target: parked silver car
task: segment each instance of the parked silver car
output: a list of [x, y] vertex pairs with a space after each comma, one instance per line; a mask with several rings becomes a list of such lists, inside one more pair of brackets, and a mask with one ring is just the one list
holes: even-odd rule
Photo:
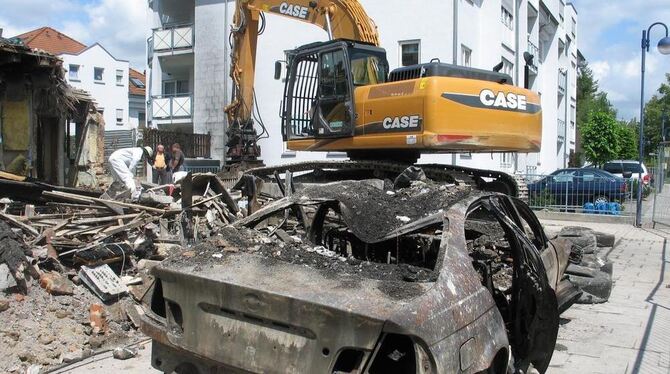
[[645, 185], [649, 185], [652, 177], [644, 163], [634, 160], [613, 160], [604, 164], [602, 168], [606, 171], [617, 176], [627, 179], [640, 180], [640, 171], [642, 175], [642, 183]]

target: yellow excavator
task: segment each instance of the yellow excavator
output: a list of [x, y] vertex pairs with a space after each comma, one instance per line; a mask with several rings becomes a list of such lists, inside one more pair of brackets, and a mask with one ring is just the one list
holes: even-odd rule
[[[225, 108], [228, 119], [227, 164], [260, 164], [259, 136], [254, 124], [254, 85], [258, 36], [265, 27], [265, 14], [274, 14], [318, 26], [327, 32], [330, 41], [308, 44], [287, 53], [285, 90], [281, 112], [283, 137], [291, 151], [333, 151], [346, 152], [352, 162], [383, 162], [370, 167], [386, 167], [397, 164], [412, 164], [424, 153], [513, 152], [536, 152], [540, 149], [542, 129], [540, 98], [535, 92], [514, 85], [511, 76], [499, 72], [500, 68], [490, 71], [442, 63], [435, 59], [428, 63], [403, 67], [390, 71], [385, 50], [379, 46], [379, 38], [375, 24], [357, 0], [237, 0], [231, 38], [232, 48], [230, 73], [234, 84], [232, 102]], [[502, 172], [445, 165], [432, 165], [441, 171], [464, 177], [484, 189], [522, 196], [524, 191], [514, 178]], [[275, 65], [275, 79], [282, 75], [283, 64]]]

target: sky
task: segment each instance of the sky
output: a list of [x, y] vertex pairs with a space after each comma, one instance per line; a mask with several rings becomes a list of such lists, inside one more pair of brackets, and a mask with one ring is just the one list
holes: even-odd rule
[[[639, 118], [641, 31], [656, 21], [663, 21], [670, 25], [670, 0], [572, 0], [578, 12], [578, 46], [588, 61], [604, 91], [618, 110], [620, 119]], [[129, 60], [132, 66], [141, 71], [145, 69], [145, 49], [148, 32], [146, 11], [147, 0], [0, 0], [0, 27], [4, 28], [3, 37], [13, 36], [42, 26], [49, 25], [87, 45], [99, 42], [117, 58]], [[663, 28], [655, 28], [652, 32], [652, 47], [647, 59], [646, 98], [650, 98], [664, 79], [664, 74], [670, 71], [670, 56], [660, 55], [655, 47], [664, 32]]]
[[[640, 103], [641, 49], [642, 30], [648, 28], [653, 22], [662, 21], [670, 26], [670, 0], [573, 0], [578, 13], [578, 47], [587, 60], [602, 90], [606, 92], [610, 100], [618, 110], [618, 116], [622, 119], [639, 118]], [[657, 42], [666, 35], [663, 27], [656, 26], [651, 32], [651, 47], [647, 55], [645, 100], [649, 99], [657, 90], [665, 78], [665, 74], [670, 72], [670, 56], [661, 55], [656, 48]]]
[[131, 66], [141, 71], [145, 70], [146, 61], [145, 52], [148, 33], [147, 19], [147, 0], [0, 0], [0, 28], [3, 28], [3, 37], [11, 37], [44, 26], [50, 26], [75, 39], [87, 45], [98, 42], [106, 48], [116, 58], [130, 61]]

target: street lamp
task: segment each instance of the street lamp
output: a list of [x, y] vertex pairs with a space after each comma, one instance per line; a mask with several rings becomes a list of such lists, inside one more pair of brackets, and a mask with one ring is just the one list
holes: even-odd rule
[[[648, 29], [642, 31], [642, 37], [641, 46], [642, 50], [641, 63], [641, 94], [640, 113], [639, 160], [640, 166], [643, 164], [644, 154], [644, 92], [645, 74], [646, 54], [649, 50], [650, 44], [650, 33], [652, 28], [657, 25], [664, 27], [665, 31], [665, 37], [660, 40], [657, 46], [660, 53], [666, 55], [670, 54], [670, 39], [668, 26], [661, 22], [655, 22]], [[642, 172], [642, 168], [640, 167], [637, 196], [636, 219], [636, 224], [639, 228], [642, 224], [642, 191], [643, 187]]]

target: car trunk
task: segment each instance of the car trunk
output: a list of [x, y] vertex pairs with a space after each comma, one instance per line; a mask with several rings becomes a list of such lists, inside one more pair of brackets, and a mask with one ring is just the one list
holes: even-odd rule
[[331, 369], [334, 360], [343, 348], [353, 348], [367, 357], [379, 339], [384, 323], [394, 311], [408, 300], [425, 292], [432, 283], [408, 283], [406, 295], [390, 294], [384, 290], [395, 285], [382, 281], [352, 276], [325, 276], [324, 272], [305, 266], [272, 261], [264, 257], [248, 254], [227, 256], [218, 265], [198, 265], [177, 269], [163, 266], [156, 268], [155, 273], [160, 280], [166, 307], [168, 339], [173, 345], [227, 366], [255, 372], [325, 372]]

